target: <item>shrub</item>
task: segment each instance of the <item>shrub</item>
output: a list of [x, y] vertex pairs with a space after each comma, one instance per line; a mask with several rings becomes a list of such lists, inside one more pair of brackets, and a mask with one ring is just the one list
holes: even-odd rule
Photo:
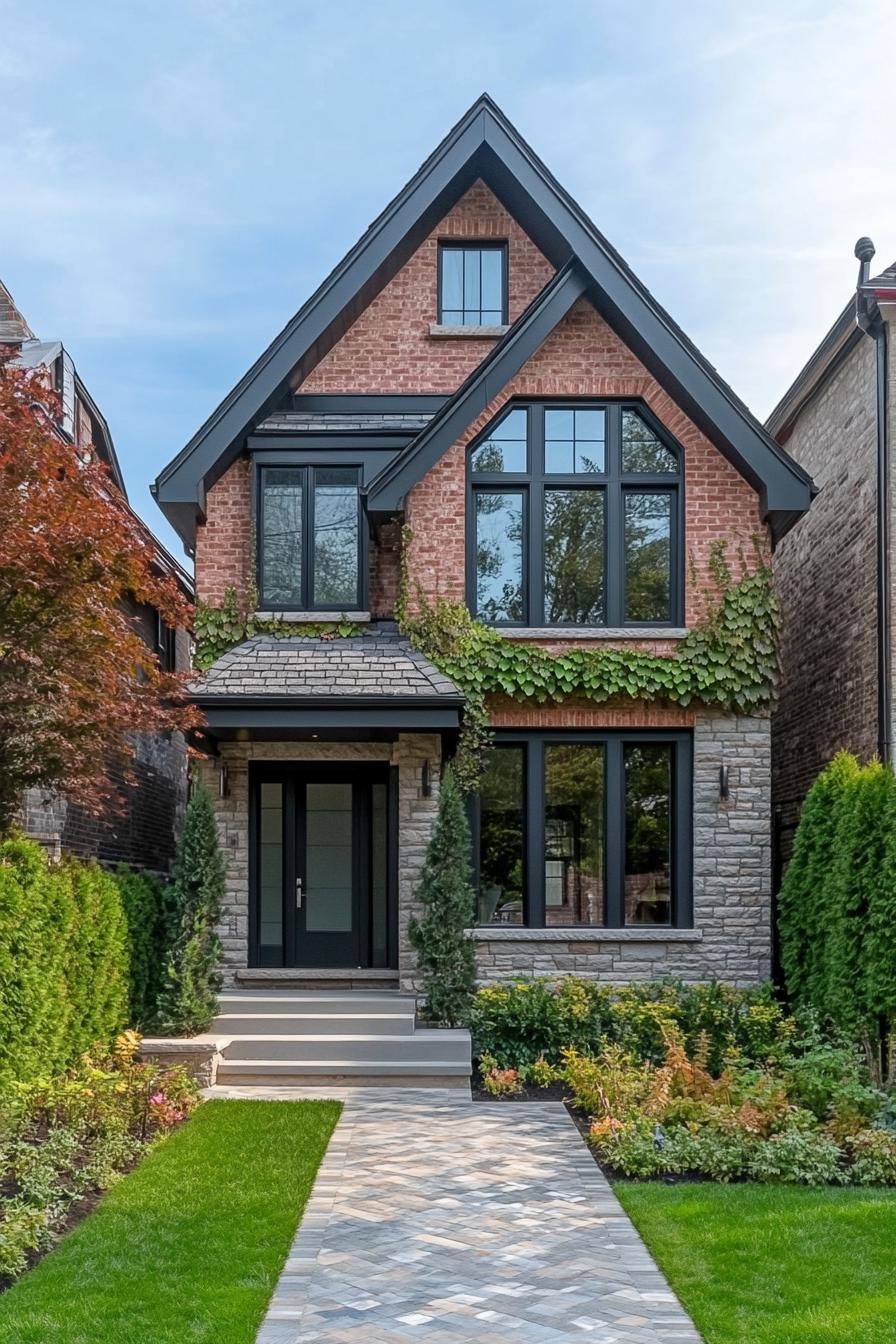
[[530, 1065], [521, 1070], [521, 1074], [526, 1082], [531, 1082], [535, 1087], [546, 1088], [565, 1079], [565, 1069], [551, 1064], [541, 1055]]
[[807, 1043], [800, 1053], [795, 1053], [784, 1070], [784, 1080], [790, 1097], [795, 1103], [808, 1109], [820, 1120], [852, 1114], [859, 1121], [853, 1128], [859, 1128], [878, 1115], [885, 1099], [884, 1095], [865, 1081], [865, 1069], [855, 1046], [825, 1040], [814, 1027], [810, 1027]]
[[482, 1072], [482, 1084], [485, 1091], [490, 1095], [497, 1098], [519, 1095], [523, 1092], [523, 1082], [518, 1072], [513, 1069], [501, 1069], [492, 1061], [487, 1061], [488, 1067]]
[[805, 1129], [789, 1129], [758, 1143], [749, 1163], [748, 1174], [750, 1178], [762, 1182], [778, 1182], [795, 1184], [818, 1185], [842, 1182], [842, 1151], [833, 1140], [821, 1132]]
[[93, 1044], [105, 1050], [127, 1021], [129, 959], [127, 933], [117, 882], [95, 864], [71, 862], [52, 866], [40, 846], [22, 837], [0, 843], [0, 1079], [27, 1079], [63, 1070]]
[[467, 1020], [475, 988], [475, 959], [473, 946], [466, 935], [474, 910], [474, 894], [470, 878], [471, 839], [463, 800], [450, 768], [443, 775], [436, 822], [429, 846], [417, 896], [425, 911], [423, 919], [412, 919], [408, 931], [410, 940], [416, 951], [429, 1016], [433, 1021], [454, 1027]]
[[215, 1014], [221, 981], [219, 970], [221, 946], [217, 931], [225, 888], [225, 868], [219, 847], [213, 804], [206, 787], [196, 784], [187, 805], [184, 826], [178, 849], [171, 900], [170, 943], [159, 997], [157, 1016], [161, 1029], [180, 1034], [192, 1034], [207, 1029]]
[[564, 1051], [564, 1074], [573, 1104], [578, 1108], [599, 1121], [607, 1118], [626, 1120], [637, 1114], [649, 1097], [653, 1078], [652, 1070], [645, 1064], [637, 1065], [632, 1056], [617, 1046], [608, 1046], [598, 1058], [580, 1055], [576, 1050]]
[[542, 1058], [552, 1064], [559, 1064], [565, 1047], [588, 1051], [598, 1048], [609, 1027], [610, 1017], [610, 992], [591, 982], [567, 976], [555, 984], [543, 979], [521, 980], [482, 988], [476, 994], [470, 1011], [469, 1022], [476, 1052], [492, 1054], [503, 1067], [523, 1068]]
[[116, 870], [115, 876], [126, 919], [129, 953], [128, 1022], [133, 1027], [146, 1027], [154, 1018], [164, 975], [170, 917], [166, 885], [152, 874], [137, 871], [122, 863]]
[[852, 1159], [849, 1175], [852, 1182], [862, 1185], [883, 1184], [896, 1186], [896, 1135], [886, 1130], [865, 1129], [851, 1135], [846, 1141], [846, 1146]]

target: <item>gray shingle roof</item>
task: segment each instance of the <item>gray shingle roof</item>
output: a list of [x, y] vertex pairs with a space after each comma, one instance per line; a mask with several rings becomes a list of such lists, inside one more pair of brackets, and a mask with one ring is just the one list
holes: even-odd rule
[[260, 696], [310, 698], [369, 697], [374, 701], [390, 697], [440, 698], [459, 703], [462, 697], [456, 686], [401, 636], [393, 623], [374, 623], [361, 634], [331, 638], [255, 636], [219, 658], [191, 688], [200, 702], [209, 697], [243, 698]]
[[896, 280], [896, 262], [894, 262], [877, 275], [869, 279], [866, 284], [871, 287], [878, 285], [892, 285]]
[[316, 433], [372, 431], [416, 433], [427, 425], [435, 412], [394, 412], [352, 413], [289, 411], [275, 411], [256, 427], [260, 431], [284, 431]]

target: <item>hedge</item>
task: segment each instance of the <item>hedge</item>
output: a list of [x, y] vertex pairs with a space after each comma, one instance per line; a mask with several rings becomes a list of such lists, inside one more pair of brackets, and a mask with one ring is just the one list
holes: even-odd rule
[[162, 887], [152, 879], [122, 869], [114, 876], [97, 865], [70, 860], [52, 865], [42, 847], [27, 839], [16, 837], [0, 842], [0, 1080], [24, 1080], [55, 1074], [71, 1066], [88, 1048], [108, 1048], [120, 1030], [130, 1024], [145, 1024], [152, 1012], [156, 981], [151, 965], [164, 930]]
[[782, 965], [789, 997], [796, 1008], [813, 1012], [822, 1022], [863, 1042], [878, 1082], [892, 1080], [896, 1074], [892, 1037], [896, 1034], [896, 775], [878, 760], [862, 766], [854, 756], [840, 752], [815, 781], [803, 806], [792, 855], [778, 897], [778, 924]]

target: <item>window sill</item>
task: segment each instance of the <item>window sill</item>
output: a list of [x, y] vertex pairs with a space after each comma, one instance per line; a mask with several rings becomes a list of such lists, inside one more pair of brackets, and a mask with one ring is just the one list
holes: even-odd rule
[[303, 612], [270, 610], [253, 612], [251, 620], [260, 622], [274, 620], [295, 624], [350, 623], [355, 624], [368, 623], [372, 620], [370, 613], [365, 611], [334, 612], [330, 611]]
[[496, 925], [492, 926], [479, 926], [466, 930], [467, 936], [475, 941], [526, 941], [635, 942], [698, 942], [703, 940], [703, 933], [695, 929], [685, 929], [654, 926], [617, 928], [576, 926], [536, 928], [520, 926]]
[[530, 639], [571, 640], [652, 640], [682, 640], [689, 634], [688, 629], [680, 627], [622, 627], [616, 628], [579, 626], [525, 627], [493, 626], [504, 638], [520, 640]]
[[448, 325], [436, 323], [432, 323], [429, 328], [429, 337], [437, 339], [498, 339], [504, 336], [509, 329], [509, 325], [467, 326]]

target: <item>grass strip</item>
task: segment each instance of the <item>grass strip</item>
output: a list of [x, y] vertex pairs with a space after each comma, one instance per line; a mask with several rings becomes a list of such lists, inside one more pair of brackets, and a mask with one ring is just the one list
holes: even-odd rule
[[206, 1102], [184, 1127], [154, 1149], [133, 1172], [108, 1192], [96, 1210], [0, 1300], [0, 1338], [7, 1344], [129, 1344], [143, 1340], [164, 1344], [252, 1344], [342, 1107], [339, 1103], [246, 1101]]
[[884, 1344], [896, 1344], [896, 1190], [878, 1189], [699, 1184], [671, 1185], [623, 1182], [613, 1185], [618, 1197], [708, 1344]]

